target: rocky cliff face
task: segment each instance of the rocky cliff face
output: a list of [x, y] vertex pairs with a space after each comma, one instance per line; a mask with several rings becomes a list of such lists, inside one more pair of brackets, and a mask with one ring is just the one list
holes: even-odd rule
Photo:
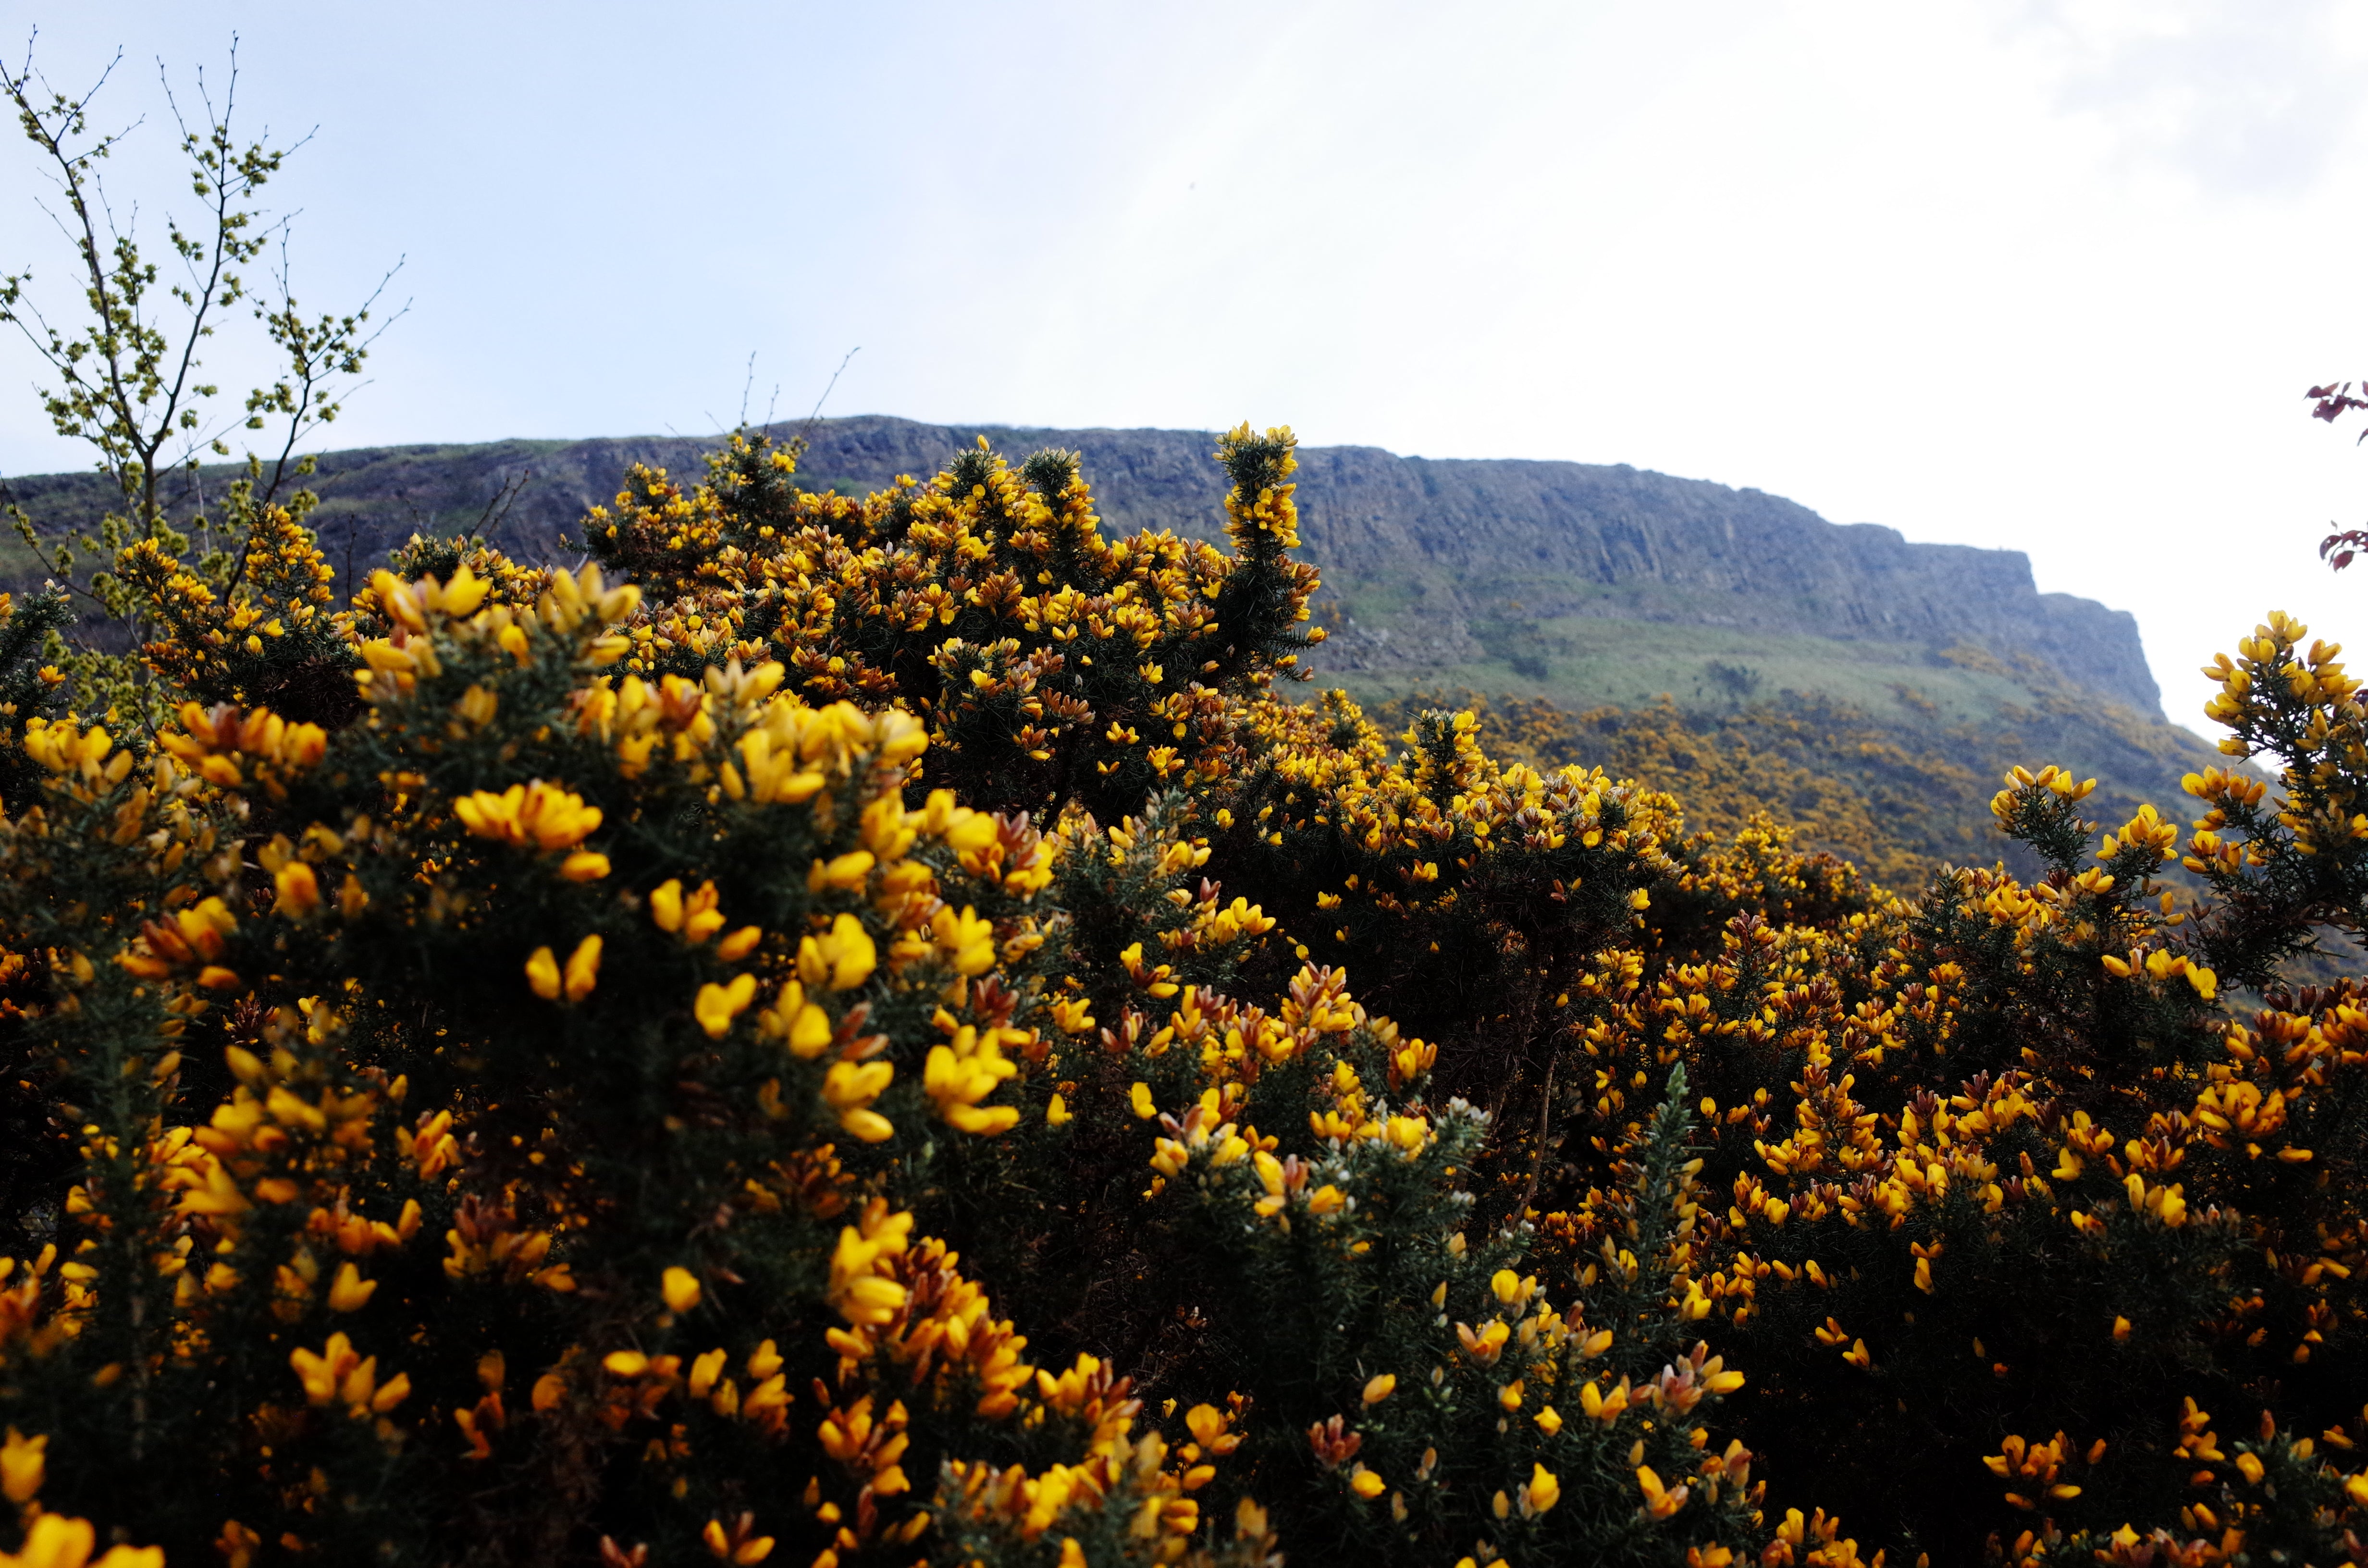
[[[2038, 593], [2021, 552], [1909, 543], [1891, 528], [1836, 525], [1782, 497], [1631, 469], [1543, 461], [1405, 459], [1375, 448], [1304, 449], [1299, 479], [1304, 547], [1337, 597], [1404, 602], [1401, 608], [1349, 614], [1322, 664], [1340, 670], [1455, 663], [1477, 656], [1471, 628], [1515, 611], [1534, 620], [1566, 616], [1697, 624], [1943, 647], [1968, 642], [1999, 654], [2035, 653], [2069, 680], [2155, 716], [2160, 705], [2132, 616], [2082, 598]], [[1012, 450], [1055, 444], [1082, 450], [1105, 517], [1122, 527], [1155, 526], [1216, 538], [1223, 490], [1206, 433], [1013, 430], [992, 436]], [[973, 432], [863, 418], [818, 429], [805, 466], [813, 475], [871, 483], [896, 472], [925, 473]]]
[[[2086, 599], [2036, 592], [2027, 559], [2019, 552], [1909, 543], [1888, 527], [1833, 524], [1781, 497], [1627, 468], [1545, 461], [1406, 459], [1374, 448], [1304, 449], [1299, 489], [1305, 554], [1326, 573], [1321, 612], [1335, 628], [1320, 672], [1417, 672], [1481, 660], [1491, 626], [1580, 619], [1725, 628], [1742, 634], [1791, 634], [1940, 651], [1969, 645], [2003, 657], [2035, 655], [2068, 682], [2156, 718], [2160, 703], [2132, 617]], [[611, 495], [626, 465], [638, 460], [696, 477], [703, 441], [642, 438], [367, 449], [324, 455], [315, 484], [325, 502], [318, 519], [331, 559], [365, 572], [413, 530], [452, 530], [473, 523], [507, 480], [530, 472], [497, 542], [524, 556], [560, 552], [586, 506]], [[1081, 450], [1107, 526], [1221, 538], [1223, 486], [1210, 432], [993, 428], [983, 433], [1014, 458], [1046, 445]], [[926, 477], [983, 430], [864, 415], [816, 425], [801, 471], [809, 483], [862, 492], [905, 472]], [[62, 522], [95, 511], [102, 496], [88, 475], [14, 481], [13, 490], [40, 521]]]

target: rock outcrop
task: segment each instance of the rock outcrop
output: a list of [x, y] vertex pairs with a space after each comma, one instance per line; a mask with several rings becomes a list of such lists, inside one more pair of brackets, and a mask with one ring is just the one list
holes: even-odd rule
[[[2132, 616], [2079, 597], [2037, 592], [2027, 559], [2018, 551], [1909, 543], [1889, 527], [1834, 524], [1782, 497], [1625, 467], [1514, 460], [1426, 460], [1359, 446], [1303, 449], [1300, 494], [1305, 554], [1326, 573], [1325, 616], [1334, 628], [1320, 670], [1417, 672], [1486, 657], [1474, 631], [1512, 614], [1536, 622], [1573, 617], [1792, 634], [2039, 658], [2066, 681], [2157, 718], [2160, 702]], [[627, 464], [639, 460], [696, 477], [704, 440], [637, 438], [359, 449], [324, 455], [315, 484], [324, 503], [317, 520], [331, 560], [364, 572], [413, 531], [452, 530], [473, 524], [507, 483], [529, 473], [497, 541], [522, 556], [562, 553], [586, 507], [612, 494]], [[802, 471], [808, 483], [863, 492], [905, 472], [925, 477], [982, 433], [1014, 458], [1045, 445], [1081, 450], [1107, 526], [1221, 537], [1223, 485], [1211, 432], [950, 426], [862, 415], [814, 425]], [[88, 517], [104, 498], [90, 476], [63, 475], [12, 482], [14, 494], [45, 524]]]

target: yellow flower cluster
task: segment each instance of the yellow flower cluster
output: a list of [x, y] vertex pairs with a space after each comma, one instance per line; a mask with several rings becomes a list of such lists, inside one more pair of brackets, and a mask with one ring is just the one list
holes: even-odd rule
[[273, 700], [283, 683], [268, 675], [269, 655], [320, 658], [334, 652], [347, 633], [330, 609], [336, 572], [318, 550], [314, 536], [289, 508], [272, 506], [246, 510], [241, 550], [223, 577], [211, 583], [156, 538], [139, 539], [119, 553], [115, 575], [164, 633], [142, 649], [149, 667], [176, 688], [242, 701]]
[[[1218, 455], [1235, 473], [1228, 506], [1237, 555], [1162, 533], [1106, 541], [1073, 454], [1042, 453], [1018, 471], [982, 443], [925, 485], [907, 478], [861, 502], [791, 488], [794, 455], [741, 435], [712, 462], [709, 482], [687, 491], [662, 472], [636, 468], [612, 509], [595, 510], [586, 534], [601, 560], [631, 572], [653, 597], [648, 611], [628, 628], [627, 670], [644, 678], [740, 664], [780, 664], [808, 698], [877, 706], [894, 697], [925, 720], [938, 766], [983, 800], [1035, 802], [1064, 767], [1120, 790], [1222, 776], [1231, 765], [1233, 718], [1222, 687], [1232, 678], [1296, 665], [1294, 648], [1321, 641], [1321, 631], [1298, 631], [1315, 574], [1287, 554], [1297, 540], [1287, 430], [1255, 436], [1246, 427], [1226, 437]], [[1215, 606], [1228, 593], [1258, 606], [1249, 620], [1221, 627]]]

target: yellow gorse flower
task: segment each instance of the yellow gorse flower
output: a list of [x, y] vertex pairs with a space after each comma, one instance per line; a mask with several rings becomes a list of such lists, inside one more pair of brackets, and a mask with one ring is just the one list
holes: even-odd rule
[[[981, 1031], [965, 1024], [957, 1029], [951, 1042], [931, 1047], [925, 1062], [924, 1087], [942, 1121], [962, 1131], [990, 1135], [1005, 1131], [1017, 1124], [1020, 1112], [1015, 1106], [982, 1107], [979, 1103], [1019, 1072], [1017, 1065], [1002, 1055], [998, 1030]], [[1025, 1031], [1017, 1031], [1019, 1043], [1030, 1038]]]
[[165, 1568], [165, 1557], [162, 1549], [115, 1545], [97, 1558], [91, 1556], [97, 1539], [94, 1527], [85, 1519], [44, 1513], [35, 1516], [27, 1527], [24, 1542], [16, 1553], [0, 1552], [0, 1568]]
[[45, 1452], [49, 1437], [40, 1434], [28, 1438], [13, 1426], [6, 1429], [5, 1442], [0, 1442], [0, 1496], [17, 1506], [31, 1502], [41, 1489], [45, 1477]]
[[573, 847], [601, 824], [602, 812], [572, 792], [539, 779], [511, 786], [500, 794], [481, 790], [454, 800], [454, 813], [473, 835], [546, 851]]
[[694, 1003], [694, 1014], [704, 1032], [712, 1039], [720, 1039], [729, 1030], [734, 1018], [751, 1005], [757, 994], [757, 981], [755, 975], [743, 973], [725, 984], [707, 983], [700, 987]]
[[[1535, 1464], [1530, 1480], [1522, 1486], [1520, 1500], [1520, 1510], [1525, 1518], [1543, 1515], [1556, 1506], [1561, 1498], [1560, 1479], [1542, 1464]], [[1640, 1483], [1653, 1472], [1641, 1468], [1638, 1472]], [[1650, 1507], [1648, 1492], [1648, 1512]]]
[[331, 1334], [323, 1351], [316, 1354], [298, 1346], [288, 1358], [302, 1382], [307, 1403], [315, 1406], [343, 1404], [358, 1416], [389, 1412], [408, 1397], [411, 1387], [407, 1375], [399, 1373], [381, 1383], [376, 1377], [377, 1358], [361, 1358], [343, 1333]]
[[826, 988], [833, 992], [849, 990], [863, 983], [873, 972], [879, 960], [876, 944], [860, 921], [851, 915], [837, 915], [827, 932], [801, 938], [797, 962], [800, 980], [809, 988]]

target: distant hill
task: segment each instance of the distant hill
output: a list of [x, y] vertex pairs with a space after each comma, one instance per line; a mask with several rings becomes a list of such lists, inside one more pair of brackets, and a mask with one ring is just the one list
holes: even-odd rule
[[[1313, 664], [1318, 679], [1383, 705], [1457, 689], [1597, 714], [1577, 735], [1621, 733], [1598, 710], [1672, 708], [1650, 727], [1693, 726], [1714, 746], [1753, 709], [1832, 715], [1856, 733], [1896, 735], [1918, 756], [1945, 752], [1949, 821], [1963, 824], [2009, 763], [2058, 761], [2108, 780], [2107, 798], [2178, 805], [2178, 775], [2213, 758], [2209, 746], [2165, 721], [2132, 616], [2081, 597], [2039, 593], [2019, 551], [1913, 543], [1874, 524], [1836, 525], [1782, 497], [1625, 467], [1513, 460], [1424, 460], [1362, 447], [1303, 448], [1299, 494], [1305, 555], [1325, 573], [1316, 614], [1333, 634]], [[517, 491], [495, 543], [526, 559], [563, 558], [586, 506], [609, 499], [634, 460], [695, 478], [711, 440], [641, 437], [367, 449], [324, 454], [316, 480], [323, 545], [343, 575], [365, 574], [413, 532], [455, 531], [475, 524], [507, 486]], [[1168, 528], [1196, 538], [1221, 539], [1223, 483], [1211, 432], [951, 426], [860, 415], [814, 425], [801, 471], [804, 483], [862, 494], [906, 473], [926, 477], [982, 434], [1014, 458], [1047, 445], [1080, 450], [1107, 529]], [[15, 479], [8, 488], [45, 527], [92, 517], [107, 499], [93, 475]], [[1972, 829], [1910, 833], [1887, 856], [1888, 873], [1958, 855]], [[0, 575], [24, 580], [32, 562], [0, 549]], [[1903, 810], [1895, 759], [1882, 794], [1887, 812]], [[1605, 746], [1634, 767], [1668, 749]], [[1832, 813], [1803, 812], [1799, 825], [1814, 837]], [[211, 490], [233, 477], [227, 468], [197, 476]]]

